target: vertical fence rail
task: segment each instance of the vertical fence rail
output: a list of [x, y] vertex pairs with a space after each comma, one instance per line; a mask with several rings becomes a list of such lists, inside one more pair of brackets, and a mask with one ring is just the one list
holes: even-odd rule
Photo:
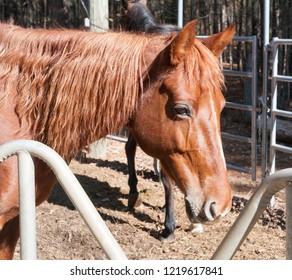
[[178, 0], [178, 18], [177, 23], [178, 27], [183, 28], [183, 10], [184, 12], [183, 7], [183, 0]]
[[[127, 258], [121, 248], [90, 200], [75, 176], [60, 155], [53, 150], [42, 143], [30, 140], [15, 140], [0, 146], [0, 162], [13, 155], [18, 155], [19, 159], [21, 192], [21, 204], [25, 211], [21, 210], [21, 216], [20, 220], [28, 223], [22, 225], [23, 230], [21, 233], [21, 243], [26, 241], [22, 239], [29, 239], [29, 246], [23, 245], [22, 250], [23, 256], [28, 259], [36, 257], [36, 253], [30, 251], [34, 250], [36, 243], [34, 239], [36, 235], [35, 226], [31, 227], [32, 220], [35, 209], [35, 200], [33, 200], [35, 191], [32, 187], [33, 177], [33, 171], [30, 170], [33, 166], [33, 162], [29, 155], [37, 157], [44, 161], [51, 168], [60, 184], [70, 199], [93, 234], [103, 250], [109, 259], [123, 260]], [[27, 201], [23, 201], [23, 192], [25, 192], [24, 197]], [[28, 199], [26, 196], [33, 195]]]
[[[277, 105], [277, 96], [278, 98], [277, 91], [278, 91], [277, 87], [277, 83], [276, 79], [272, 78], [271, 93], [271, 117], [270, 138], [270, 174], [273, 174], [275, 171], [275, 165], [276, 155], [275, 151], [274, 146], [276, 143], [277, 117], [276, 115]], [[272, 77], [273, 77], [277, 76], [278, 72], [278, 47], [274, 45], [273, 48], [273, 58], [272, 73]]]
[[268, 150], [267, 127], [268, 107], [267, 102], [268, 104], [268, 73], [269, 65], [268, 54], [269, 50], [270, 32], [270, 0], [264, 0], [264, 18], [263, 51], [263, 90], [261, 98], [262, 106], [262, 149], [261, 153], [262, 159], [261, 168], [262, 166], [262, 177], [265, 178], [268, 173], [267, 168], [268, 156], [267, 154]]
[[35, 198], [35, 179], [34, 164], [32, 158], [28, 152], [21, 151], [17, 153], [18, 158], [19, 188], [19, 196], [20, 226], [20, 234], [21, 238], [20, 249], [20, 255], [21, 259], [26, 260], [33, 260], [37, 259], [36, 250], [36, 221]]

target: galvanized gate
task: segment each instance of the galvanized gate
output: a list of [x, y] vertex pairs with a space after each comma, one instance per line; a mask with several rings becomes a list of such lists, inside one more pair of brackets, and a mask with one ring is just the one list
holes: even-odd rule
[[[292, 154], [292, 148], [287, 145], [277, 143], [277, 125], [278, 119], [282, 117], [292, 120], [292, 112], [287, 110], [280, 109], [278, 105], [278, 99], [280, 96], [278, 85], [280, 82], [285, 83], [292, 83], [292, 76], [286, 76], [278, 73], [279, 51], [279, 46], [292, 46], [292, 39], [282, 39], [274, 38], [270, 44], [272, 59], [271, 87], [271, 94], [270, 117], [270, 131], [269, 154], [269, 163], [267, 168], [266, 173], [271, 174], [275, 173], [276, 167], [276, 152], [279, 151], [286, 153]], [[268, 139], [266, 142], [268, 143]]]
[[234, 37], [233, 42], [243, 42], [251, 44], [251, 55], [250, 53], [251, 60], [250, 71], [223, 70], [224, 76], [241, 77], [247, 79], [251, 79], [251, 83], [250, 92], [249, 92], [251, 104], [246, 104], [231, 102], [228, 101], [228, 95], [227, 97], [226, 108], [240, 110], [250, 112], [251, 116], [250, 120], [251, 124], [250, 135], [248, 136], [240, 136], [234, 133], [221, 132], [223, 140], [228, 139], [250, 144], [251, 156], [251, 161], [250, 168], [245, 167], [230, 163], [227, 162], [227, 168], [251, 174], [253, 180], [256, 180], [257, 154], [257, 112], [259, 111], [257, 107], [258, 100], [257, 81], [258, 80], [257, 73], [257, 36], [250, 36], [248, 37]]

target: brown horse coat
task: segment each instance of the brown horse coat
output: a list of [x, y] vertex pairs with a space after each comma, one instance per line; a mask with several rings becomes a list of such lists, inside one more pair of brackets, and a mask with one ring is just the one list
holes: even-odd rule
[[[212, 221], [225, 215], [230, 209], [231, 195], [221, 143], [219, 117], [224, 104], [224, 99], [220, 90], [223, 80], [217, 59], [210, 50], [216, 54], [220, 53], [233, 36], [234, 28], [229, 29], [208, 42], [209, 49], [195, 38], [194, 31], [195, 22], [191, 22], [178, 35], [160, 36], [146, 36], [121, 33], [94, 33], [64, 30], [28, 30], [15, 26], [0, 24], [0, 145], [14, 139], [31, 139], [40, 141], [54, 149], [69, 162], [79, 149], [99, 138], [113, 132], [127, 124], [131, 126], [139, 144], [146, 153], [160, 160], [166, 172], [185, 194], [187, 212], [191, 221]], [[15, 156], [0, 164], [0, 259], [12, 258], [15, 246], [19, 236], [18, 213], [17, 167]], [[35, 159], [36, 173], [36, 205], [48, 198], [56, 179], [51, 171], [39, 160]]]

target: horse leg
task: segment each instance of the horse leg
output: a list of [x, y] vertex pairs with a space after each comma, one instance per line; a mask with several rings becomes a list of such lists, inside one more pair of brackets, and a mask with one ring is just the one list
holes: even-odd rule
[[[2, 199], [0, 203], [0, 259], [12, 259], [19, 236], [19, 213], [17, 171], [17, 166], [16, 157], [12, 157], [0, 165], [0, 181], [1, 185], [0, 192]], [[35, 160], [36, 182], [36, 205], [40, 204], [47, 199], [51, 192], [53, 186], [56, 180], [52, 171], [47, 167], [45, 163], [37, 159]]]
[[16, 218], [19, 212], [18, 201], [18, 190], [17, 167], [17, 159], [15, 155], [0, 164], [0, 259], [11, 259], [19, 236], [18, 219]]
[[167, 176], [165, 174], [163, 170], [161, 170], [161, 179], [164, 187], [165, 193], [165, 220], [164, 224], [165, 228], [164, 229], [161, 233], [160, 238], [161, 241], [166, 241], [172, 240], [175, 238], [174, 233], [174, 231], [176, 227], [176, 223], [174, 215], [174, 189], [175, 185], [173, 181]]
[[130, 208], [134, 208], [140, 206], [142, 202], [140, 198], [139, 197], [139, 193], [137, 189], [137, 185], [138, 181], [136, 174], [135, 165], [135, 157], [137, 145], [137, 143], [131, 131], [128, 137], [128, 140], [125, 146], [125, 150], [128, 164], [128, 171], [129, 173], [128, 184], [130, 188], [129, 196], [128, 201], [128, 207]]
[[19, 221], [18, 216], [8, 221], [3, 227], [0, 232], [0, 260], [8, 260], [13, 258], [13, 256], [17, 242], [19, 238]]

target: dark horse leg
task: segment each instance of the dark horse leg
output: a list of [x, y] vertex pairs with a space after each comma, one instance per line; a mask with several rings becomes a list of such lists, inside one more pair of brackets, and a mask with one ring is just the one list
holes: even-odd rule
[[[167, 176], [165, 174], [163, 170], [161, 170], [161, 179], [164, 187], [165, 193], [165, 220], [164, 225], [165, 227], [160, 236], [160, 241], [172, 240], [175, 238], [174, 233], [176, 227], [176, 223], [174, 213], [174, 197], [175, 183]], [[193, 233], [200, 233], [204, 232], [202, 224], [198, 223], [191, 223], [190, 226], [189, 231]]]
[[[165, 175], [161, 169], [161, 179], [164, 187], [165, 193], [165, 220], [164, 225], [165, 227], [160, 236], [160, 240], [170, 240], [174, 238], [174, 232], [176, 225], [174, 214], [174, 189], [175, 185], [169, 177]], [[136, 175], [135, 164], [135, 158], [137, 143], [132, 133], [130, 133], [125, 148], [128, 164], [129, 176], [128, 183], [130, 190], [128, 201], [128, 207], [133, 208], [138, 207], [142, 202], [139, 197], [139, 193], [137, 187], [138, 180]]]
[[125, 149], [127, 158], [129, 175], [128, 182], [130, 189], [128, 201], [128, 207], [130, 208], [134, 208], [139, 206], [142, 202], [140, 198], [139, 197], [139, 193], [137, 187], [138, 180], [136, 175], [135, 164], [135, 157], [137, 145], [137, 143], [132, 133], [130, 131], [128, 138], [128, 140], [125, 146]]
[[172, 240], [174, 239], [174, 232], [176, 227], [176, 223], [174, 215], [174, 191], [175, 185], [173, 181], [167, 176], [165, 174], [163, 170], [161, 170], [161, 179], [164, 187], [165, 193], [165, 219], [164, 224], [165, 228], [164, 229], [161, 233], [160, 238], [161, 241]]

